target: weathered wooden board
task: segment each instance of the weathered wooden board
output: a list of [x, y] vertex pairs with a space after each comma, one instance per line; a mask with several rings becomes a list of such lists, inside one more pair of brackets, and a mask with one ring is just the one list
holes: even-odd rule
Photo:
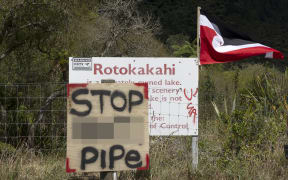
[[84, 172], [113, 171], [139, 169], [147, 169], [149, 166], [149, 143], [148, 120], [148, 85], [144, 83], [142, 84], [124, 84], [113, 83], [109, 84], [68, 84], [67, 101], [67, 153], [66, 168], [67, 172]]

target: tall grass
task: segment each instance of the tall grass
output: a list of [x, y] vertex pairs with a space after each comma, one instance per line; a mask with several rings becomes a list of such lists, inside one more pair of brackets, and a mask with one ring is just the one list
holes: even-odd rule
[[44, 155], [40, 153], [36, 153], [32, 151], [22, 147], [13, 152], [9, 151], [3, 152], [0, 156], [0, 179], [6, 180], [23, 179], [67, 179], [67, 175], [65, 171], [65, 157], [63, 153], [59, 154]]

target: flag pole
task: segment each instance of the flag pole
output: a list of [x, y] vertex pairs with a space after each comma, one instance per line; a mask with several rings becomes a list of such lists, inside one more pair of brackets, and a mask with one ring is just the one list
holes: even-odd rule
[[200, 66], [200, 13], [201, 7], [198, 6], [197, 9], [197, 53], [198, 63]]
[[[194, 136], [192, 136], [192, 168], [195, 172], [197, 170], [198, 164], [198, 135]], [[200, 11], [201, 7], [197, 7], [197, 52], [198, 64], [198, 68], [200, 64], [200, 50], [199, 43], [200, 27], [200, 21], [199, 23], [200, 15]], [[198, 71], [198, 77], [199, 75], [199, 69]], [[199, 118], [199, 115], [198, 116]]]

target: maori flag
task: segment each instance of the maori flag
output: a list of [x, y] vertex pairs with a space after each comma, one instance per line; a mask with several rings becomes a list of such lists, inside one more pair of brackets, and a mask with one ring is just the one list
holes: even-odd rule
[[210, 20], [205, 15], [201, 14], [200, 17], [200, 43], [201, 41], [200, 50], [200, 65], [207, 64], [223, 63], [235, 61], [254, 56], [265, 54], [265, 58], [271, 58], [282, 59], [284, 58], [283, 54], [279, 51], [259, 43], [254, 42], [248, 37], [244, 35], [234, 32], [220, 24]]

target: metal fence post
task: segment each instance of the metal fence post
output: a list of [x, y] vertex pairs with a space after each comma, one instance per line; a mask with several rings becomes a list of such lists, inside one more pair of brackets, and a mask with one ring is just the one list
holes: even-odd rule
[[193, 170], [197, 170], [198, 164], [198, 136], [192, 136], [192, 166]]

